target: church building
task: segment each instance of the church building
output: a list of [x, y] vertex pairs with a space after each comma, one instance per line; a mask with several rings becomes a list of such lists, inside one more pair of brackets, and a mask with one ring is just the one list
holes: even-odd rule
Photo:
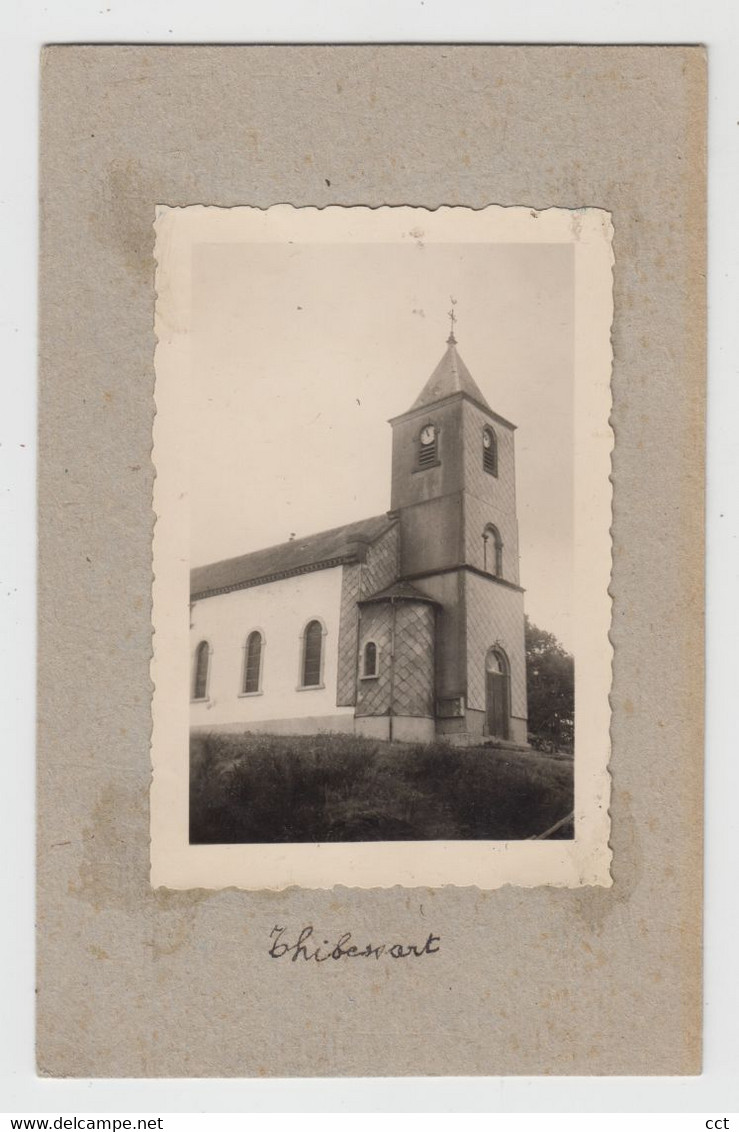
[[386, 740], [470, 744], [489, 740], [526, 745], [527, 719], [523, 597], [519, 574], [514, 457], [514, 425], [492, 410], [458, 353], [453, 325], [444, 355], [409, 410], [392, 419], [392, 486], [389, 512], [191, 571], [191, 723], [194, 730], [290, 733], [344, 732]]

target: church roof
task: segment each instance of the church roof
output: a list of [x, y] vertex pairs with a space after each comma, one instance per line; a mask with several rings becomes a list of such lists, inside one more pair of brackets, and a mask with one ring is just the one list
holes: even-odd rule
[[390, 601], [408, 601], [423, 602], [435, 605], [439, 604], [436, 600], [423, 593], [407, 581], [400, 581], [360, 601], [360, 605]]
[[416, 400], [408, 411], [412, 412], [417, 409], [430, 405], [454, 394], [463, 393], [488, 411], [492, 411], [457, 350], [456, 340], [452, 332], [447, 341], [447, 349]]
[[278, 578], [327, 568], [347, 562], [361, 560], [365, 546], [374, 542], [391, 528], [396, 520], [384, 514], [305, 537], [293, 539], [287, 542], [191, 570], [191, 600], [269, 582]]

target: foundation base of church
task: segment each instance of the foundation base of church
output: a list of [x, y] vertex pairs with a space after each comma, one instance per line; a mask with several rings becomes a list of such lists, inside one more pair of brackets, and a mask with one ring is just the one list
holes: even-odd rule
[[192, 726], [191, 733], [302, 735], [331, 734], [356, 735], [375, 740], [411, 743], [431, 743], [437, 740], [456, 746], [478, 746], [491, 743], [500, 748], [510, 747], [517, 749], [527, 748], [527, 720], [510, 718], [509, 739], [504, 740], [485, 734], [485, 712], [468, 710], [463, 717], [447, 719], [435, 719], [431, 717], [389, 716], [356, 716], [348, 714], [241, 722], [218, 723]]
[[486, 719], [485, 712], [472, 709], [468, 709], [465, 714], [459, 717], [437, 720], [436, 729], [437, 738], [456, 746], [470, 746], [491, 743], [501, 747], [510, 746], [519, 750], [528, 747], [527, 719], [509, 717], [509, 738], [504, 740], [488, 734], [485, 725]]
[[352, 714], [308, 717], [300, 717], [259, 721], [219, 723], [206, 725], [196, 725], [191, 728], [191, 733], [262, 734], [291, 735], [340, 734], [353, 734], [355, 720]]
[[428, 717], [386, 716], [358, 716], [355, 720], [355, 733], [364, 737], [386, 741], [413, 743], [432, 743], [436, 737], [435, 719]]

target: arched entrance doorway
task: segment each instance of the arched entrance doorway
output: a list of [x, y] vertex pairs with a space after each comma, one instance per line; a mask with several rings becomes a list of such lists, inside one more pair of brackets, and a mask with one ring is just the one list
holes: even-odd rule
[[508, 740], [510, 732], [509, 718], [510, 714], [510, 681], [508, 661], [501, 649], [494, 647], [488, 650], [485, 663], [486, 677], [486, 731], [489, 736]]

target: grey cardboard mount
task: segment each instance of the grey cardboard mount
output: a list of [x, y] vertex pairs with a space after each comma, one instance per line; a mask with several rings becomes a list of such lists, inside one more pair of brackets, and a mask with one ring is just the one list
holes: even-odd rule
[[[51, 1076], [216, 1076], [556, 1074], [692, 1074], [700, 1071], [705, 187], [706, 65], [699, 47], [545, 47], [463, 46], [181, 47], [57, 46], [42, 54], [39, 555], [38, 900], [38, 1067]], [[153, 354], [154, 214], [156, 204], [280, 204], [599, 206], [612, 212], [615, 234], [613, 553], [612, 888], [479, 890], [471, 888], [257, 892], [151, 890], [149, 846]], [[443, 937], [440, 953], [413, 963], [280, 963], [267, 956], [271, 928], [307, 924], [329, 938], [347, 930], [365, 939]]]

